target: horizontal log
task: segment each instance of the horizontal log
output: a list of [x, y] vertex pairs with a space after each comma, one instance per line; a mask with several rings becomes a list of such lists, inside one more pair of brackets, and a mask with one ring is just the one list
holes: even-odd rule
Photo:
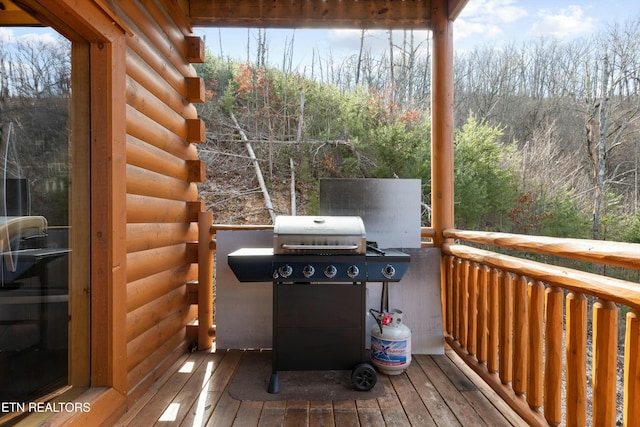
[[170, 131], [186, 140], [190, 137], [194, 137], [190, 133], [188, 122], [195, 119], [187, 119], [172, 109], [160, 99], [130, 77], [126, 78], [126, 88], [127, 104], [132, 107]]
[[127, 73], [132, 79], [145, 88], [152, 94], [167, 104], [172, 110], [186, 118], [197, 118], [197, 111], [195, 107], [188, 98], [193, 94], [193, 89], [191, 86], [195, 83], [189, 83], [189, 79], [201, 80], [199, 77], [193, 77], [185, 78], [184, 87], [179, 91], [167, 84], [162, 75], [158, 73], [138, 56], [136, 52], [131, 49], [127, 49], [126, 66]]
[[190, 215], [189, 202], [180, 201], [137, 195], [129, 194], [126, 196], [127, 204], [127, 223], [168, 223], [193, 222]]
[[501, 233], [454, 230], [444, 230], [444, 238], [464, 240], [470, 242], [544, 254], [591, 262], [636, 269], [640, 269], [640, 244], [626, 243], [596, 240], [558, 238]]
[[161, 75], [166, 75], [167, 81], [181, 93], [185, 93], [181, 88], [184, 83], [184, 77], [192, 77], [196, 75], [195, 70], [186, 58], [184, 50], [179, 47], [188, 48], [183, 37], [178, 40], [170, 39], [158, 23], [151, 19], [149, 14], [139, 2], [120, 2], [121, 6], [126, 13], [127, 24], [135, 31], [135, 36], [128, 39], [128, 44], [134, 50]]
[[129, 253], [146, 250], [186, 243], [192, 241], [196, 241], [198, 236], [198, 226], [194, 223], [134, 223], [132, 224], [127, 224], [127, 252]]
[[189, 180], [192, 167], [189, 162], [199, 162], [199, 160], [184, 160], [151, 145], [135, 137], [128, 135], [126, 151], [128, 164], [135, 166], [178, 179], [185, 181], [194, 182]]
[[126, 117], [127, 133], [133, 136], [173, 155], [184, 160], [193, 160], [198, 158], [197, 148], [193, 144], [187, 143], [185, 138], [178, 135], [163, 127], [131, 106], [127, 106]]
[[158, 273], [165, 270], [176, 268], [184, 264], [188, 264], [187, 257], [187, 244], [180, 244], [167, 247], [159, 248], [127, 254], [127, 283], [129, 283]]
[[191, 281], [196, 279], [198, 274], [197, 267], [190, 264], [184, 264], [174, 268], [165, 270], [158, 273], [148, 276], [142, 278], [127, 284], [127, 312], [130, 312], [180, 287], [184, 286]]
[[287, 28], [346, 28], [359, 29], [363, 28], [400, 29], [431, 29], [431, 2], [411, 1], [394, 2], [391, 8], [388, 0], [351, 1], [327, 0], [321, 2], [305, 1], [280, 1], [254, 0], [239, 2], [218, 2], [207, 0], [190, 0], [190, 17], [193, 26], [215, 26]]
[[188, 308], [176, 312], [171, 315], [133, 340], [127, 343], [127, 370], [130, 371], [147, 358], [151, 356], [157, 348], [162, 346], [168, 340], [172, 338], [177, 334], [186, 334], [186, 325], [188, 322]]
[[128, 194], [135, 194], [172, 200], [195, 201], [198, 197], [198, 193], [196, 184], [169, 177], [134, 166], [128, 165], [127, 170], [126, 189]]
[[534, 279], [580, 293], [586, 294], [636, 308], [640, 307], [640, 290], [635, 283], [571, 269], [500, 254], [463, 245], [449, 244], [443, 244], [443, 253], [478, 262], [491, 267], [513, 272]]
[[163, 320], [172, 314], [182, 309], [187, 309], [188, 304], [187, 291], [186, 284], [178, 288], [128, 313], [126, 320], [126, 338], [128, 343], [139, 336], [147, 330], [153, 328]]
[[[185, 59], [190, 62], [204, 62], [204, 44], [201, 38], [192, 35], [193, 33], [191, 26], [187, 19], [185, 14], [176, 1], [166, 2], [159, 2], [156, 0], [142, 0], [142, 4], [148, 12], [163, 30]], [[201, 50], [201, 54], [196, 55], [198, 60], [191, 60], [194, 55], [191, 47], [190, 38], [195, 38], [199, 39], [203, 46]]]

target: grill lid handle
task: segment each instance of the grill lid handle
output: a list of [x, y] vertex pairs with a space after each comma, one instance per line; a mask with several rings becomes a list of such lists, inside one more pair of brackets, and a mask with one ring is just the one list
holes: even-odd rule
[[295, 250], [303, 250], [307, 249], [316, 250], [353, 250], [358, 249], [359, 245], [358, 244], [346, 245], [324, 245], [302, 244], [283, 244], [280, 246], [284, 249]]

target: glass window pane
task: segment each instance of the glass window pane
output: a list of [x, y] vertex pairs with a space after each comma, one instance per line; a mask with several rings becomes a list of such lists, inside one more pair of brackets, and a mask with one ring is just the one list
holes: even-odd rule
[[27, 30], [12, 29], [12, 37], [0, 42], [0, 164], [0, 402], [28, 402], [68, 385], [68, 335], [69, 269], [71, 250], [69, 243], [69, 180], [70, 166], [68, 120], [70, 89], [70, 43], [50, 31], [43, 35], [29, 34]]

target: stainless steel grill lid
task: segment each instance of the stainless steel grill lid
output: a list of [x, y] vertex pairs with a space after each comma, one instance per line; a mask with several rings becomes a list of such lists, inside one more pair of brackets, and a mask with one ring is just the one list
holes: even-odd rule
[[274, 254], [290, 254], [294, 253], [317, 254], [366, 254], [366, 234], [364, 224], [361, 218], [357, 216], [277, 216], [274, 226]]

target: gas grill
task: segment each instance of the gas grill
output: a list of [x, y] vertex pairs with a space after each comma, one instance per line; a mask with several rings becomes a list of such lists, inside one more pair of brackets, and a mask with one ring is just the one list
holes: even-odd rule
[[410, 256], [398, 250], [378, 248], [375, 243], [367, 242], [365, 229], [362, 219], [356, 216], [278, 216], [274, 223], [273, 248], [242, 248], [228, 255], [228, 264], [240, 282], [273, 282], [273, 311], [272, 374], [268, 390], [272, 394], [279, 392], [278, 370], [297, 370], [352, 369], [352, 384], [356, 390], [370, 390], [376, 383], [375, 369], [366, 362], [365, 338], [366, 308], [366, 282], [398, 282], [408, 269]]

